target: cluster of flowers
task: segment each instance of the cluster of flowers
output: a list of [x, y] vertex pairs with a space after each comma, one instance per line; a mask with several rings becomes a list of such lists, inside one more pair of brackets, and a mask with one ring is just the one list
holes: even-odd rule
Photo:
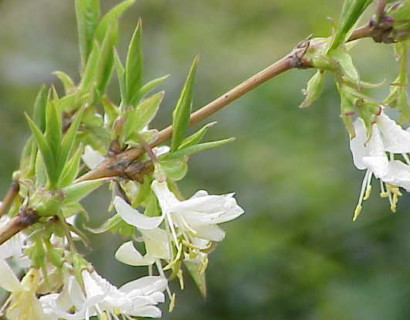
[[366, 128], [364, 121], [359, 117], [353, 123], [356, 135], [350, 142], [350, 148], [353, 156], [353, 160], [356, 167], [361, 170], [366, 170], [359, 198], [359, 202], [356, 208], [354, 216], [354, 220], [359, 216], [362, 206], [362, 202], [369, 197], [371, 190], [371, 181], [373, 176], [380, 180], [381, 196], [389, 199], [391, 210], [395, 212], [398, 198], [401, 194], [399, 188], [403, 188], [410, 192], [410, 160], [408, 154], [410, 151], [410, 129], [405, 130], [393, 120], [381, 109], [380, 114], [376, 116], [370, 128]]
[[[144, 243], [144, 255], [134, 247], [133, 241], [126, 242], [117, 250], [116, 258], [124, 263], [136, 266], [149, 266], [150, 275], [127, 283], [118, 289], [99, 275], [89, 263], [81, 264], [89, 266], [78, 268], [65, 261], [58, 272], [55, 272], [56, 267], [38, 268], [31, 267], [25, 252], [31, 239], [22, 232], [0, 246], [0, 287], [11, 293], [0, 313], [7, 308], [7, 318], [11, 320], [26, 320], [89, 319], [96, 316], [100, 319], [130, 319], [135, 316], [158, 318], [162, 316], [157, 304], [165, 301], [164, 291], [167, 291], [173, 304], [173, 297], [168, 286], [166, 271], [182, 261], [196, 264], [200, 273], [204, 272], [207, 262], [207, 254], [214, 243], [224, 239], [224, 231], [217, 225], [236, 218], [244, 212], [237, 204], [232, 194], [222, 195], [210, 195], [204, 191], [199, 191], [188, 200], [178, 200], [174, 193], [169, 190], [165, 175], [163, 180], [157, 178], [151, 183], [151, 188], [156, 197], [161, 209], [161, 215], [152, 217], [142, 214], [120, 197], [115, 197], [113, 203], [117, 213], [127, 225], [133, 226], [140, 236], [137, 240]], [[53, 246], [73, 255], [67, 240], [53, 235], [50, 240]], [[18, 281], [15, 270], [25, 271], [22, 280]], [[88, 148], [87, 163], [94, 162]], [[10, 219], [6, 216], [2, 216], [0, 223], [5, 224]], [[154, 276], [152, 270], [153, 264], [157, 269], [159, 275]]]

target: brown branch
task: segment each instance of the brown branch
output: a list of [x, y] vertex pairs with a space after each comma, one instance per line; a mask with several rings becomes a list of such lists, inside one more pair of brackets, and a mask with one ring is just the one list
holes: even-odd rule
[[22, 207], [19, 214], [15, 216], [5, 225], [0, 228], [0, 245], [21, 231], [32, 225], [38, 221], [38, 216], [34, 210], [24, 207]]
[[11, 205], [17, 195], [19, 191], [19, 182], [16, 180], [14, 180], [11, 184], [1, 204], [0, 205], [0, 217], [7, 212], [7, 211]]

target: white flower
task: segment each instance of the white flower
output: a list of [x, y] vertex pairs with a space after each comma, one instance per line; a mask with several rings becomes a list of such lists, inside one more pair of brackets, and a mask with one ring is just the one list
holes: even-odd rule
[[163, 214], [167, 219], [169, 223], [174, 225], [184, 234], [190, 233], [194, 236], [211, 241], [222, 241], [224, 237], [225, 233], [217, 224], [223, 223], [235, 219], [244, 213], [243, 209], [237, 205], [236, 201], [233, 197], [234, 193], [223, 195], [210, 195], [205, 191], [201, 190], [196, 193], [189, 199], [180, 202], [169, 189], [166, 182], [162, 182], [154, 181], [151, 186], [158, 199]]
[[[14, 261], [18, 267], [23, 268], [28, 267], [30, 262], [29, 258], [23, 254], [23, 250], [24, 250], [27, 236], [20, 232], [2, 244], [0, 246], [0, 259], [6, 259], [10, 258], [14, 260]], [[0, 227], [5, 225], [11, 220], [7, 215], [3, 215], [5, 216], [0, 217]]]
[[60, 318], [70, 320], [84, 319], [89, 320], [90, 317], [97, 316], [101, 319], [117, 319], [119, 315], [135, 317], [146, 317], [157, 318], [161, 317], [161, 311], [156, 305], [165, 300], [163, 292], [167, 285], [167, 281], [164, 277], [154, 276], [144, 277], [140, 279], [130, 282], [119, 288], [114, 286], [95, 272], [90, 272], [83, 269], [82, 274], [84, 285], [84, 292], [73, 275], [68, 276], [63, 291], [59, 294], [50, 294], [39, 298], [48, 320], [56, 320]]
[[354, 217], [354, 221], [360, 212], [362, 200], [366, 200], [371, 190], [370, 183], [373, 175], [381, 181], [382, 196], [387, 196], [390, 201], [393, 212], [396, 206], [397, 198], [400, 194], [398, 187], [402, 187], [410, 191], [410, 170], [409, 159], [406, 153], [410, 152], [410, 132], [403, 129], [382, 112], [377, 118], [371, 129], [370, 138], [366, 128], [364, 122], [361, 118], [356, 119], [353, 125], [357, 136], [350, 141], [350, 146], [352, 153], [355, 166], [361, 170], [367, 170], [364, 179], [358, 205]]
[[82, 159], [88, 168], [93, 169], [97, 167], [104, 159], [104, 156], [100, 153], [92, 148], [91, 146], [87, 145], [84, 150], [84, 152], [82, 156], [81, 155]]

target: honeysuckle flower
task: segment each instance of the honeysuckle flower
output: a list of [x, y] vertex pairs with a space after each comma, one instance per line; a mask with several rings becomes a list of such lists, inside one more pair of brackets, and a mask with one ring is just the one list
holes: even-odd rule
[[366, 128], [364, 122], [361, 118], [356, 119], [353, 123], [356, 135], [350, 142], [350, 147], [352, 152], [354, 164], [358, 169], [366, 171], [362, 186], [358, 204], [353, 219], [355, 220], [360, 213], [362, 201], [367, 199], [371, 189], [371, 180], [373, 175], [380, 180], [382, 193], [380, 195], [388, 197], [390, 202], [392, 211], [395, 211], [398, 196], [401, 195], [398, 186], [410, 191], [410, 170], [409, 159], [407, 155], [410, 151], [410, 132], [405, 130], [398, 125], [395, 121], [391, 119], [382, 111], [371, 128], [371, 132], [369, 134]]
[[160, 182], [155, 180], [151, 187], [157, 197], [163, 215], [171, 226], [172, 231], [173, 225], [177, 227], [180, 232], [185, 236], [189, 235], [212, 241], [222, 241], [226, 233], [217, 225], [235, 219], [244, 213], [243, 209], [238, 205], [232, 193], [224, 195], [210, 195], [205, 191], [201, 190], [194, 194], [191, 198], [182, 201], [178, 200], [174, 194], [169, 189], [166, 182]]
[[71, 275], [67, 276], [66, 283], [61, 294], [50, 294], [39, 298], [48, 320], [66, 319], [71, 320], [84, 319], [89, 320], [91, 317], [96, 316], [101, 319], [117, 319], [121, 315], [126, 318], [131, 317], [146, 317], [157, 318], [161, 317], [161, 311], [156, 305], [166, 299], [163, 293], [167, 285], [167, 279], [157, 276], [150, 276], [135, 280], [128, 283], [119, 288], [115, 287], [99, 275], [94, 271], [82, 270], [82, 275], [84, 286], [84, 292], [75, 277]]
[[0, 259], [0, 287], [11, 293], [10, 296], [4, 305], [8, 305], [7, 312], [7, 319], [12, 320], [44, 320], [45, 318], [42, 307], [39, 300], [37, 299], [36, 294], [39, 284], [39, 270], [31, 268], [28, 273], [24, 277], [20, 283], [15, 274], [4, 260]]

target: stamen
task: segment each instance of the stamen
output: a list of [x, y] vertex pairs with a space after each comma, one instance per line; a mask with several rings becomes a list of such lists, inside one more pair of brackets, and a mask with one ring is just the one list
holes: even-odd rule
[[370, 185], [372, 174], [370, 170], [367, 170], [363, 180], [361, 189], [357, 206], [356, 206], [353, 217], [353, 221], [355, 221], [358, 217], [359, 216], [362, 209], [362, 203], [364, 199], [365, 201], [365, 195], [367, 195], [368, 191], [367, 193], [368, 188]]

